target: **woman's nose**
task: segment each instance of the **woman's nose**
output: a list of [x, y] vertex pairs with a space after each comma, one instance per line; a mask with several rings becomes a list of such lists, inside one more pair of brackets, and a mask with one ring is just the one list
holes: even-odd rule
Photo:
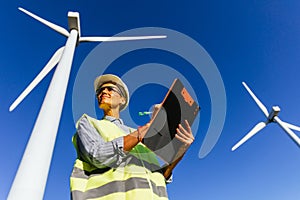
[[109, 92], [108, 88], [104, 88], [101, 92], [101, 94], [105, 93], [103, 94], [108, 94]]

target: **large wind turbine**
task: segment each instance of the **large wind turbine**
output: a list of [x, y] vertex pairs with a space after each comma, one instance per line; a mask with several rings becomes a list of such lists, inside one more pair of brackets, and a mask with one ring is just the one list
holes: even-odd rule
[[68, 12], [68, 19], [69, 31], [38, 16], [22, 8], [18, 9], [68, 38], [65, 46], [58, 49], [43, 69], [38, 75], [12, 104], [9, 109], [11, 112], [18, 105], [47, 74], [52, 68], [58, 64], [52, 79], [35, 124], [15, 178], [8, 196], [8, 200], [18, 200], [22, 199], [31, 200], [41, 200], [43, 197], [54, 146], [60, 119], [71, 67], [75, 48], [80, 42], [95, 42], [118, 41], [132, 40], [149, 39], [166, 38], [166, 36], [143, 36], [121, 37], [81, 37], [79, 14], [78, 12]]
[[254, 126], [254, 128], [236, 144], [232, 147], [232, 151], [236, 150], [237, 148], [261, 130], [268, 124], [272, 122], [278, 123], [283, 130], [293, 139], [296, 144], [300, 147], [300, 139], [291, 129], [295, 130], [300, 131], [300, 127], [281, 121], [281, 120], [278, 116], [280, 109], [278, 106], [273, 106], [271, 112], [269, 113], [267, 109], [262, 103], [255, 95], [246, 84], [244, 81], [243, 83], [242, 83], [251, 96], [262, 111], [267, 118], [268, 119], [264, 122], [260, 122]]

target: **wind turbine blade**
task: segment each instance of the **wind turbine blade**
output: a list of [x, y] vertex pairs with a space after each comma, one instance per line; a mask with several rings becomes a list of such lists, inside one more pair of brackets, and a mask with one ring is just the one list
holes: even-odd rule
[[67, 37], [69, 36], [69, 32], [65, 29], [59, 26], [44, 19], [43, 19], [40, 17], [20, 7], [18, 9], [28, 15], [39, 21], [47, 26]]
[[297, 126], [286, 122], [284, 122], [282, 120], [282, 124], [283, 123], [289, 128], [297, 131], [300, 131], [300, 127]]
[[236, 149], [244, 143], [258, 132], [264, 128], [267, 124], [265, 122], [261, 122], [259, 123], [245, 136], [235, 145], [232, 147], [232, 151], [236, 150]]
[[138, 40], [154, 39], [158, 39], [165, 38], [168, 36], [160, 35], [162, 36], [134, 36], [118, 37], [119, 36], [113, 37], [115, 36], [109, 37], [80, 37], [79, 41], [82, 42], [103, 42], [120, 41]]
[[269, 113], [267, 109], [262, 103], [255, 95], [247, 85], [245, 82], [242, 82], [242, 83], [248, 92], [251, 96], [262, 111], [265, 115], [267, 118], [269, 115]]
[[286, 123], [280, 120], [281, 119], [277, 116], [275, 116], [274, 119], [281, 127], [294, 141], [300, 148], [300, 139], [294, 132], [290, 130], [288, 126], [286, 126]]
[[62, 47], [57, 50], [49, 61], [39, 74], [36, 77], [27, 87], [13, 103], [10, 107], [9, 110], [9, 111], [13, 111], [22, 101], [35, 87], [54, 67], [60, 60], [62, 54], [64, 49], [64, 47]]

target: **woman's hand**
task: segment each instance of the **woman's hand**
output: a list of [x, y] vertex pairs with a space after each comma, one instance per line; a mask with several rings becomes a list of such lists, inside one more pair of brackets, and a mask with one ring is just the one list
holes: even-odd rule
[[175, 136], [178, 140], [184, 143], [184, 146], [186, 149], [192, 144], [194, 140], [194, 136], [193, 136], [191, 128], [187, 120], [185, 120], [185, 129], [180, 123], [179, 125], [177, 129], [176, 128], [177, 132]]
[[151, 118], [150, 123], [152, 121], [160, 109], [162, 105], [163, 104], [155, 104], [153, 109]]

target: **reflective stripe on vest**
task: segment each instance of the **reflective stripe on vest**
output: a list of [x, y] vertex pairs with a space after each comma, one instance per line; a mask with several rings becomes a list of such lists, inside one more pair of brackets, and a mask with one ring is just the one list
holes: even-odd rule
[[[164, 200], [168, 199], [166, 189], [165, 180], [162, 174], [158, 172], [151, 172], [152, 169], [160, 167], [154, 153], [152, 152], [142, 144], [139, 144], [130, 151], [130, 155], [127, 159], [129, 160], [128, 164], [123, 167], [119, 167], [115, 169], [109, 167], [101, 169], [95, 167], [85, 162], [78, 159], [76, 160], [70, 180], [71, 194], [73, 199], [96, 199], [100, 200], [125, 199], [147, 199]], [[114, 124], [107, 120], [97, 120], [85, 115], [84, 115], [88, 120], [96, 129], [105, 141], [110, 141], [114, 139], [125, 135], [121, 129]], [[75, 149], [76, 147], [76, 141], [74, 141]]]

